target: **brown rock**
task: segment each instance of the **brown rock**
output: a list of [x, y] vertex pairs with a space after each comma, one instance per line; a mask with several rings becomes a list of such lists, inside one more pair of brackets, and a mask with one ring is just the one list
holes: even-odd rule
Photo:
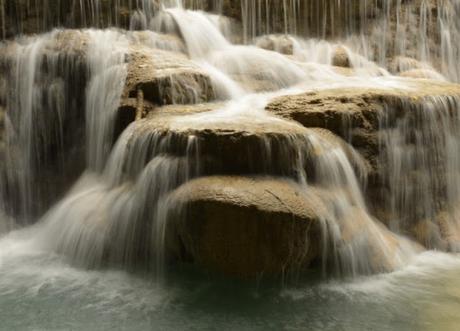
[[435, 81], [425, 80], [427, 81], [412, 81], [406, 82], [411, 89], [388, 89], [354, 88], [332, 89], [295, 95], [280, 97], [270, 102], [265, 109], [281, 117], [294, 120], [307, 127], [316, 127], [325, 128], [340, 136], [350, 143], [375, 165], [375, 159], [378, 154], [378, 147], [377, 132], [379, 128], [379, 117], [384, 110], [386, 105], [391, 105], [397, 116], [402, 116], [408, 109], [407, 104], [414, 104], [423, 103], [425, 98], [440, 96], [460, 96], [460, 85], [443, 83]]
[[275, 51], [282, 54], [289, 55], [293, 55], [293, 41], [291, 37], [287, 35], [268, 35], [260, 37], [256, 41], [256, 46], [260, 48], [272, 51]]
[[338, 67], [351, 68], [352, 66], [349, 55], [345, 47], [341, 46], [337, 46], [335, 49], [332, 59], [332, 65]]
[[319, 235], [314, 206], [304, 196], [302, 189], [295, 183], [282, 180], [233, 177], [207, 177], [192, 181], [179, 188], [173, 195], [177, 201], [185, 206], [185, 217], [179, 219], [177, 226], [177, 234], [189, 259], [195, 263], [208, 269], [242, 277], [255, 277], [259, 275], [281, 274], [293, 269], [306, 268], [319, 253]]
[[183, 54], [170, 52], [157, 49], [152, 49], [140, 46], [131, 47], [129, 59], [128, 73], [124, 95], [126, 97], [137, 97], [138, 90], [142, 90], [145, 99], [157, 105], [174, 104], [172, 103], [185, 104], [207, 102], [214, 99], [214, 93], [210, 78]]
[[[308, 130], [296, 123], [280, 119], [261, 116], [260, 118], [234, 117], [230, 119], [221, 119], [209, 120], [209, 115], [199, 113], [209, 110], [210, 104], [202, 105], [189, 105], [185, 107], [173, 106], [162, 107], [150, 113], [148, 117], [136, 122], [136, 127], [131, 138], [133, 143], [137, 142], [150, 141], [149, 137], [167, 137], [178, 152], [187, 150], [187, 146], [192, 138], [199, 151], [199, 162], [203, 172], [207, 174], [266, 174], [281, 175], [295, 178], [298, 171], [298, 157], [301, 152], [306, 153], [309, 147], [307, 138]], [[218, 103], [212, 106], [218, 107]]]

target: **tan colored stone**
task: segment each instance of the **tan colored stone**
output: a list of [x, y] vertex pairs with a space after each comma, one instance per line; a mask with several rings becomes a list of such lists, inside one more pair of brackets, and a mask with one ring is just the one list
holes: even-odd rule
[[195, 263], [208, 269], [235, 276], [253, 278], [257, 276], [279, 274], [308, 266], [319, 253], [319, 234], [313, 205], [306, 199], [302, 190], [296, 183], [282, 180], [233, 177], [207, 177], [192, 181], [179, 188], [173, 195], [177, 201], [185, 206], [185, 217], [179, 219], [177, 233], [186, 251]]
[[157, 105], [174, 104], [172, 103], [183, 104], [198, 103], [211, 101], [214, 97], [214, 91], [209, 77], [183, 54], [138, 46], [134, 46], [130, 48], [128, 73], [124, 95], [126, 97], [136, 97], [139, 89], [143, 91], [145, 100], [149, 101]]
[[351, 68], [352, 66], [347, 50], [342, 46], [337, 46], [334, 51], [334, 53], [332, 59], [332, 64], [333, 66], [347, 68]]
[[272, 51], [275, 51], [282, 54], [289, 55], [293, 55], [293, 41], [291, 37], [286, 35], [266, 35], [261, 37], [256, 40], [256, 46], [260, 48]]

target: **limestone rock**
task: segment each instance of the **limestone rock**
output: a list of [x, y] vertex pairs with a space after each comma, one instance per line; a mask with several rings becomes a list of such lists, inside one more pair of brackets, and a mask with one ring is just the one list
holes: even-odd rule
[[268, 35], [260, 37], [256, 41], [256, 46], [266, 50], [275, 51], [287, 55], [293, 55], [293, 42], [292, 38], [286, 35]]
[[377, 132], [379, 128], [379, 115], [384, 111], [385, 107], [389, 105], [394, 109], [397, 116], [402, 116], [407, 109], [404, 103], [421, 103], [426, 97], [447, 96], [460, 96], [460, 85], [443, 83], [435, 81], [425, 80], [427, 81], [413, 81], [407, 82], [409, 89], [383, 89], [361, 88], [350, 88], [321, 90], [302, 94], [280, 97], [270, 102], [265, 108], [270, 112], [282, 117], [294, 120], [307, 127], [318, 127], [327, 129], [347, 140], [375, 165], [378, 154], [378, 145]]
[[184, 55], [182, 54], [155, 49], [155, 50], [139, 46], [131, 47], [129, 59], [128, 73], [124, 95], [126, 97], [136, 97], [139, 90], [143, 92], [144, 98], [154, 104], [161, 105], [177, 103], [182, 104], [198, 103], [211, 101], [214, 97], [214, 91], [209, 77]]
[[3, 167], [4, 160], [5, 146], [5, 122], [6, 112], [4, 108], [0, 106], [0, 164], [0, 169], [4, 168]]
[[337, 46], [334, 51], [334, 53], [332, 59], [332, 65], [338, 67], [351, 68], [352, 66], [350, 58], [348, 53], [344, 46]]
[[390, 60], [389, 59], [389, 63], [388, 68], [391, 73], [396, 74], [416, 69], [432, 69], [432, 67], [426, 63], [424, 63], [413, 58], [408, 57], [404, 56], [397, 56]]
[[399, 74], [399, 76], [403, 77], [419, 79], [429, 79], [433, 80], [446, 81], [445, 77], [444, 77], [439, 73], [432, 69], [411, 69], [413, 70], [404, 71]]
[[284, 180], [231, 177], [206, 177], [189, 182], [178, 189], [173, 195], [177, 202], [184, 206], [184, 217], [179, 217], [176, 231], [188, 259], [207, 269], [241, 277], [254, 277], [260, 275], [281, 274], [290, 270], [306, 267], [318, 256], [320, 238], [315, 213], [315, 206], [309, 203], [298, 184]]
[[[439, 112], [454, 111], [460, 95], [460, 85], [428, 80], [406, 80], [407, 89], [376, 89], [364, 88], [322, 90], [298, 95], [281, 97], [274, 100], [267, 106], [267, 110], [279, 116], [295, 120], [307, 127], [325, 128], [338, 135], [351, 144], [367, 161], [370, 166], [366, 196], [372, 211], [382, 221], [386, 223], [399, 217], [395, 215], [387, 215], [388, 210], [384, 211], [387, 206], [384, 201], [388, 197], [388, 171], [391, 161], [386, 159], [385, 144], [380, 138], [385, 134], [390, 134], [400, 119], [413, 115], [412, 121], [417, 121], [417, 112], [427, 105], [440, 105]], [[407, 222], [403, 230], [428, 248], [436, 247], [440, 249], [455, 245], [456, 230], [448, 226], [449, 222], [445, 221], [438, 221], [431, 224], [431, 220], [419, 219], [416, 212]], [[431, 174], [437, 181], [435, 196], [442, 200], [444, 195], [446, 179], [440, 177], [444, 174], [442, 158], [429, 165], [436, 174]], [[409, 167], [404, 174], [404, 179], [412, 183], [418, 183], [423, 182], [427, 175]], [[408, 140], [409, 148], [413, 143], [409, 137], [404, 137]], [[426, 152], [430, 154], [430, 146], [426, 146]], [[441, 106], [451, 104], [451, 108]], [[407, 196], [405, 203], [409, 203]]]
[[305, 153], [308, 149], [308, 141], [306, 137], [309, 131], [296, 123], [276, 118], [265, 117], [261, 114], [260, 118], [237, 117], [209, 120], [210, 115], [202, 112], [209, 110], [210, 105], [191, 105], [184, 108], [175, 106], [162, 107], [150, 114], [144, 119], [136, 122], [136, 127], [131, 138], [132, 142], [141, 141], [150, 141], [150, 137], [164, 137], [168, 139], [178, 152], [188, 150], [187, 146], [192, 141], [199, 153], [197, 162], [199, 162], [202, 172], [206, 174], [266, 174], [279, 175], [296, 178], [298, 170], [298, 164], [297, 160], [301, 152]]

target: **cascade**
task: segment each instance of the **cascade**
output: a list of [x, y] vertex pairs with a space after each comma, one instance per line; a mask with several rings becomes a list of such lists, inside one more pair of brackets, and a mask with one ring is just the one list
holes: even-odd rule
[[[120, 102], [120, 97], [124, 87], [124, 83], [127, 74], [127, 70], [125, 61], [127, 42], [124, 37], [113, 31], [89, 31], [88, 60], [90, 75], [86, 93], [86, 120], [87, 126], [86, 130], [87, 161], [87, 165], [91, 169], [100, 171], [103, 167], [110, 151], [115, 122], [116, 111]], [[100, 54], [108, 54], [108, 57], [101, 57]]]
[[[374, 297], [379, 308], [420, 306], [424, 302], [457, 302], [455, 293], [433, 296], [436, 280], [447, 285], [458, 274], [460, 239], [460, 69], [458, 62], [460, 43], [459, 0], [334, 0], [314, 1], [286, 0], [165, 0], [161, 1], [141, 0], [0, 0], [0, 177], [0, 311], [41, 303], [44, 310], [59, 310], [74, 299], [99, 315], [109, 305], [117, 315], [127, 316], [132, 309], [150, 317], [151, 293], [174, 292], [183, 285], [199, 293], [206, 277], [206, 291], [214, 292], [214, 275], [223, 274], [227, 286], [231, 277], [246, 279], [281, 279], [284, 285], [281, 296], [274, 299], [277, 311], [288, 296], [289, 310], [313, 295], [314, 307], [331, 296], [353, 307]], [[174, 328], [161, 311], [153, 313], [156, 328]], [[195, 301], [179, 296], [160, 303], [164, 309], [172, 303], [196, 306]], [[335, 324], [326, 319], [306, 328], [316, 329]], [[10, 325], [24, 327], [28, 322], [1, 317]], [[270, 324], [270, 328], [300, 327], [291, 323]], [[234, 296], [227, 290], [211, 294], [215, 297]], [[38, 328], [53, 329], [46, 321], [36, 321]], [[308, 281], [306, 293], [296, 293]], [[192, 312], [215, 309], [202, 306]], [[90, 327], [103, 327], [100, 321]]]
[[[291, 57], [254, 46], [234, 45], [226, 36], [213, 15], [184, 8], [180, 2], [164, 3], [145, 25], [157, 31], [143, 33], [111, 30], [58, 30], [42, 35], [5, 43], [3, 63], [14, 87], [5, 98], [8, 120], [4, 199], [6, 212], [29, 223], [34, 221], [72, 186], [62, 199], [41, 217], [37, 242], [46, 249], [64, 254], [74, 263], [85, 267], [124, 266], [129, 268], [143, 265], [163, 277], [166, 261], [174, 255], [175, 245], [169, 229], [183, 209], [171, 197], [177, 188], [197, 177], [244, 173], [289, 178], [301, 187], [306, 199], [317, 204], [316, 214], [322, 239], [320, 247], [324, 273], [350, 276], [391, 270], [405, 265], [421, 248], [402, 237], [407, 226], [402, 223], [434, 218], [442, 210], [451, 215], [458, 199], [455, 184], [458, 176], [456, 158], [448, 157], [459, 145], [451, 118], [458, 108], [457, 103], [449, 99], [426, 101], [422, 108], [412, 112], [421, 118], [403, 117], [394, 125], [392, 108], [382, 112], [382, 164], [389, 165], [382, 177], [391, 191], [384, 203], [392, 218], [388, 220], [392, 233], [372, 215], [363, 196], [368, 171], [366, 164], [348, 143], [311, 130], [303, 131], [267, 113], [264, 109], [271, 99], [284, 93], [351, 84], [384, 88], [405, 86], [402, 82], [391, 80], [387, 71], [346, 47], [330, 42], [289, 37], [282, 42], [292, 43]], [[117, 140], [121, 98], [136, 96], [136, 117], [144, 117], [142, 107], [155, 107], [152, 103], [197, 103], [197, 92], [190, 84], [190, 68], [176, 78], [170, 70], [154, 94], [140, 84], [131, 92], [126, 91], [126, 84], [131, 84], [133, 70], [147, 67], [147, 62], [129, 64], [140, 54], [143, 61], [154, 61], [159, 48], [167, 52], [185, 52], [201, 75], [209, 75], [213, 95], [228, 105], [200, 114], [189, 115], [138, 119], [125, 130]], [[248, 146], [246, 158], [251, 161], [251, 153], [265, 156], [258, 162], [217, 162], [225, 156], [206, 141], [205, 129], [214, 127], [231, 131], [248, 121], [262, 127], [283, 126], [300, 133], [290, 136], [264, 134], [254, 136], [257, 148]], [[358, 74], [355, 78], [344, 76], [330, 68], [340, 48]], [[86, 155], [84, 164], [71, 165], [66, 159], [75, 155]], [[439, 180], [429, 174], [439, 167], [451, 177]], [[39, 184], [41, 179], [51, 177], [50, 168], [59, 173], [54, 176], [66, 183], [55, 183], [56, 179]], [[423, 198], [426, 204], [414, 214], [413, 204]], [[409, 177], [416, 171], [423, 179], [413, 185]], [[413, 153], [408, 153], [414, 136], [419, 136]], [[301, 6], [295, 1], [288, 5], [297, 13]], [[457, 226], [454, 217], [446, 223], [453, 229]], [[193, 93], [189, 99], [180, 97], [185, 91]], [[173, 34], [182, 39], [185, 45], [180, 47]], [[94, 2], [92, 15], [97, 16], [98, 5]], [[256, 39], [254, 44], [264, 47], [264, 40]], [[446, 201], [446, 208], [440, 209], [438, 200]], [[242, 128], [242, 134], [249, 134], [253, 128]], [[71, 84], [78, 84], [79, 92], [75, 94]], [[161, 33], [172, 35], [163, 41]], [[409, 103], [401, 108], [410, 109], [413, 105]]]
[[[45, 31], [57, 26], [74, 27], [106, 27], [111, 26], [130, 27], [134, 29], [157, 28], [154, 17], [164, 8], [182, 7], [197, 10], [211, 10], [219, 14], [224, 10], [242, 22], [240, 39], [249, 44], [255, 37], [265, 34], [276, 33], [292, 34], [303, 37], [346, 39], [351, 47], [369, 59], [373, 59], [382, 65], [389, 65], [388, 61], [395, 56], [409, 56], [431, 64], [452, 81], [458, 81], [460, 76], [456, 62], [460, 51], [458, 47], [460, 35], [457, 17], [459, 12], [458, 0], [415, 0], [411, 1], [393, 0], [356, 0], [348, 1], [334, 0], [312, 1], [286, 0], [244, 0], [227, 2], [221, 1], [190, 0], [184, 1], [114, 0], [106, 2], [99, 0], [59, 1], [39, 0], [14, 2], [2, 0], [0, 13], [3, 38], [22, 31], [28, 32]], [[440, 48], [433, 45], [440, 39]]]
[[[0, 52], [0, 249], [0, 299], [10, 271], [15, 275], [25, 271], [21, 265], [32, 259], [70, 273], [126, 272], [148, 278], [161, 286], [174, 281], [174, 268], [187, 267], [251, 279], [308, 275], [312, 269], [333, 282], [371, 277], [397, 277], [419, 267], [420, 260], [438, 250], [453, 260], [460, 249], [460, 103], [459, 71], [460, 3], [454, 0], [427, 1], [377, 0], [346, 1], [254, 0], [229, 1], [182, 0], [159, 1], [39, 0], [13, 2], [5, 0], [0, 1], [2, 37]], [[28, 35], [31, 16], [39, 34]], [[11, 32], [5, 15], [18, 21]], [[54, 4], [57, 12], [47, 10]]]
[[450, 329], [458, 327], [458, 280], [460, 241], [460, 81], [460, 2], [456, 0], [236, 0], [0, 0], [0, 316], [5, 329], [206, 329], [210, 327], [226, 329]]
[[[12, 204], [5, 208], [15, 210], [13, 214], [17, 213], [25, 222], [46, 206], [41, 204], [44, 200], [38, 197], [51, 197], [59, 193], [62, 189], [57, 178], [53, 185], [54, 189], [47, 190], [47, 181], [53, 182], [51, 178], [54, 171], [63, 176], [74, 177], [79, 162], [74, 162], [74, 167], [65, 159], [71, 155], [78, 156], [78, 151], [71, 149], [79, 134], [78, 123], [81, 117], [78, 111], [82, 105], [83, 96], [78, 89], [83, 89], [86, 78], [85, 66], [79, 55], [79, 44], [75, 43], [73, 49], [63, 50], [58, 48], [64, 37], [79, 41], [80, 32], [66, 34], [56, 31], [42, 36], [26, 38], [14, 45], [6, 45], [6, 52], [2, 53], [2, 63], [6, 73], [4, 79], [11, 88], [7, 89], [4, 101], [7, 108], [12, 110], [6, 115], [5, 146], [6, 178], [3, 183], [3, 189]], [[67, 132], [71, 125], [73, 132]]]
[[[381, 143], [383, 145], [382, 162], [389, 165], [383, 174], [388, 185], [388, 194], [384, 194], [386, 210], [389, 214], [391, 227], [396, 231], [414, 226], [436, 229], [424, 234], [425, 244], [429, 247], [457, 251], [459, 245], [453, 239], [458, 235], [457, 212], [459, 198], [457, 185], [459, 166], [459, 137], [458, 133], [459, 119], [459, 100], [456, 96], [451, 98], [426, 98], [422, 103], [414, 105], [408, 104], [397, 105], [388, 104], [389, 109], [381, 119], [382, 132]], [[389, 125], [390, 117], [398, 117], [395, 110], [402, 107], [409, 110], [405, 115], [399, 118], [396, 123]]]

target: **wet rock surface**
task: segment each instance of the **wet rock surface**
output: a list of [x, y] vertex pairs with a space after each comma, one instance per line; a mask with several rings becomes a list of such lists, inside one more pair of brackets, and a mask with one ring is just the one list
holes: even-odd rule
[[157, 49], [153, 50], [151, 49], [133, 48], [130, 52], [129, 57], [128, 76], [126, 81], [125, 96], [136, 97], [138, 92], [142, 91], [144, 99], [156, 105], [175, 104], [184, 104], [208, 102], [213, 100], [214, 96], [213, 88], [209, 77], [185, 56], [180, 54]]
[[319, 254], [320, 236], [315, 211], [315, 205], [306, 199], [301, 188], [295, 183], [279, 179], [234, 177], [205, 177], [189, 182], [173, 193], [173, 197], [183, 208], [183, 215], [178, 222], [176, 232], [183, 246], [183, 258], [190, 260], [206, 269], [245, 278], [252, 278], [263, 275], [277, 275], [307, 267]]
[[198, 161], [202, 174], [266, 174], [279, 175], [296, 178], [299, 154], [309, 149], [306, 136], [310, 132], [301, 126], [284, 120], [262, 116], [258, 119], [238, 118], [206, 121], [206, 117], [212, 116], [205, 111], [213, 107], [218, 107], [218, 103], [214, 106], [205, 104], [186, 107], [176, 106], [167, 106], [154, 111], [146, 118], [136, 123], [136, 128], [131, 138], [133, 142], [146, 139], [151, 136], [159, 136], [164, 137], [174, 145], [176, 152], [182, 154], [187, 150], [192, 138], [198, 154]]
[[278, 116], [296, 121], [307, 127], [318, 127], [328, 129], [349, 142], [369, 160], [373, 166], [376, 166], [377, 158], [379, 153], [377, 136], [382, 114], [386, 112], [386, 107], [393, 108], [395, 118], [403, 116], [405, 111], [411, 110], [405, 105], [410, 104], [422, 104], [424, 98], [449, 97], [455, 97], [460, 95], [460, 85], [444, 83], [433, 81], [414, 81], [406, 89], [379, 89], [355, 88], [329, 89], [282, 97], [273, 100], [267, 105], [266, 110]]

